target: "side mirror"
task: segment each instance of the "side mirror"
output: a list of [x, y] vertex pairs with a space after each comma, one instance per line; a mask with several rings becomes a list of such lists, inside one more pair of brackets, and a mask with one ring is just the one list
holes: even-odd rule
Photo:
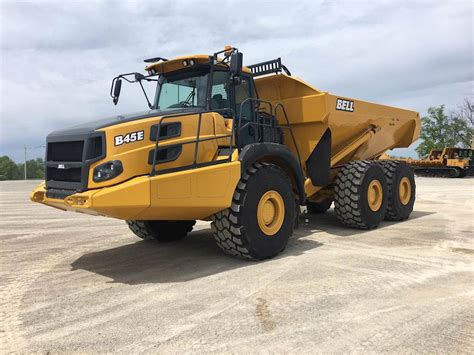
[[122, 82], [120, 78], [118, 78], [115, 83], [114, 89], [113, 92], [113, 101], [114, 105], [117, 105], [119, 98], [120, 95]]
[[233, 78], [240, 75], [242, 73], [243, 61], [243, 53], [239, 52], [235, 52], [231, 55], [230, 64], [230, 73]]

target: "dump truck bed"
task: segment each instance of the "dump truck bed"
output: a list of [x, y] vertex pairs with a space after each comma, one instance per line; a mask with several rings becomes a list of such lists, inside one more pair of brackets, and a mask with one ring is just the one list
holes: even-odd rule
[[[323, 92], [297, 78], [284, 75], [273, 75], [255, 79], [259, 97], [263, 100], [269, 101], [273, 104], [282, 103], [286, 110], [298, 147], [302, 161], [306, 161], [325, 131], [329, 128], [331, 132], [331, 156], [341, 155], [338, 160], [332, 162], [339, 165], [352, 160], [368, 159], [377, 157], [387, 150], [399, 147], [407, 147], [418, 138], [420, 130], [420, 124], [418, 112], [368, 102]], [[279, 122], [284, 122], [285, 119], [281, 109], [276, 111]], [[360, 141], [361, 138], [364, 142], [350, 149], [352, 143]], [[292, 141], [287, 136], [286, 142]], [[289, 142], [290, 149], [295, 149]]]

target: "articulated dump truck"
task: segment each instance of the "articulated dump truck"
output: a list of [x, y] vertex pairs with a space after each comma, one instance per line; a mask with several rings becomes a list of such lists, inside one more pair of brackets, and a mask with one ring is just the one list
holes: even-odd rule
[[[335, 214], [342, 224], [352, 228], [369, 229], [377, 227], [382, 220], [401, 221], [409, 217], [415, 201], [415, 183], [412, 170], [405, 162], [376, 160], [387, 150], [397, 147], [408, 147], [419, 135], [420, 125], [418, 112], [375, 104], [322, 92], [292, 75], [279, 59], [243, 67], [243, 55], [234, 47], [227, 48], [212, 55], [190, 55], [169, 60], [159, 57], [146, 60], [146, 75], [139, 73], [122, 74], [113, 79], [110, 92], [113, 102], [117, 104], [123, 82], [138, 83], [150, 110], [140, 113], [100, 120], [53, 132], [47, 136], [46, 179], [30, 194], [33, 201], [60, 209], [110, 217], [125, 220], [134, 234], [142, 239], [164, 242], [182, 239], [192, 230], [196, 220], [211, 221], [212, 232], [218, 245], [224, 252], [238, 257], [256, 260], [271, 258], [283, 250], [297, 225], [299, 212], [306, 206], [309, 213], [324, 213], [334, 201]], [[157, 88], [152, 96], [144, 88], [145, 81]]]

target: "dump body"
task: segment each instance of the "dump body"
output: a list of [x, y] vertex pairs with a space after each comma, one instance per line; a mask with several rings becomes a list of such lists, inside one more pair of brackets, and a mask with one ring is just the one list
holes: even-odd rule
[[[261, 99], [283, 104], [295, 135], [302, 161], [306, 161], [325, 131], [329, 128], [332, 136], [331, 147], [331, 153], [333, 157], [369, 132], [373, 132], [369, 139], [360, 145], [348, 150], [347, 154], [335, 163], [340, 165], [351, 160], [369, 159], [377, 157], [389, 149], [407, 147], [418, 138], [420, 131], [419, 115], [417, 112], [335, 95], [317, 90], [308, 84], [296, 78], [283, 75], [276, 75], [256, 79], [257, 90]], [[284, 120], [280, 109], [277, 116], [280, 122]], [[291, 139], [286, 139], [287, 143], [292, 150]]]
[[[285, 109], [294, 134], [302, 162], [306, 162], [327, 130], [331, 132], [331, 168], [336, 167], [353, 160], [373, 159], [379, 156], [389, 149], [407, 147], [420, 136], [420, 122], [418, 112], [358, 100], [323, 92], [296, 78], [284, 75], [275, 75], [256, 79], [256, 86], [261, 99], [269, 101], [274, 105], [281, 103]], [[316, 186], [307, 178], [305, 185], [306, 193], [310, 198], [324, 186]], [[296, 149], [286, 130], [285, 144], [296, 153]], [[284, 121], [283, 112], [280, 108], [277, 112], [277, 117], [280, 122]], [[332, 170], [331, 179], [335, 178], [337, 170]], [[307, 170], [307, 166], [303, 163], [303, 168]]]

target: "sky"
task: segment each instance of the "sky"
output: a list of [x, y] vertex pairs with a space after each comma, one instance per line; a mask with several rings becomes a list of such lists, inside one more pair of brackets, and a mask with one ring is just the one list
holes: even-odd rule
[[[171, 58], [179, 55], [196, 53], [211, 54], [230, 43], [244, 53], [244, 65], [280, 57], [293, 74], [319, 89], [340, 95], [419, 111], [422, 116], [430, 106], [445, 104], [448, 110], [455, 110], [465, 97], [473, 97], [473, 6], [471, 1], [284, 1], [151, 1], [82, 1], [28, 2], [2, 0], [0, 6], [0, 155], [8, 155], [18, 162], [23, 160], [24, 146], [28, 147], [28, 158], [43, 157], [45, 137], [49, 132], [84, 122], [120, 114], [146, 110], [146, 105], [138, 86], [123, 85], [119, 106], [114, 106], [109, 96], [111, 78], [120, 73], [144, 70], [143, 59], [156, 56]], [[411, 148], [395, 151], [396, 155], [414, 156], [414, 144]]]

